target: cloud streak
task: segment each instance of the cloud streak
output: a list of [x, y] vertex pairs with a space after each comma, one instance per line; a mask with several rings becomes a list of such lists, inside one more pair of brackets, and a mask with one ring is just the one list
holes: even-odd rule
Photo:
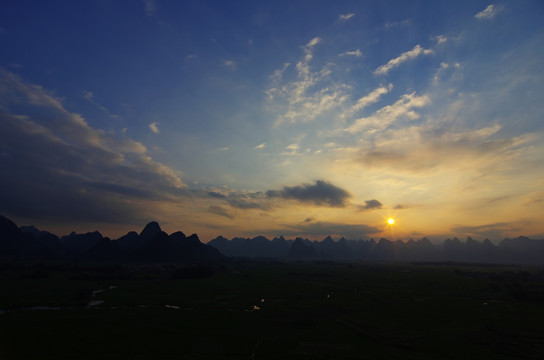
[[359, 57], [363, 57], [363, 55], [359, 48], [355, 50], [351, 51], [347, 51], [343, 53], [339, 54], [339, 56], [350, 56]]
[[[358, 133], [363, 131], [376, 130], [384, 130], [400, 118], [406, 118], [410, 120], [414, 120], [419, 119], [420, 115], [413, 109], [423, 108], [431, 103], [430, 97], [427, 95], [418, 96], [414, 93], [409, 94], [405, 94], [393, 104], [383, 107], [370, 116], [357, 119], [352, 125], [345, 129], [348, 133]], [[381, 94], [386, 92], [384, 88], [379, 88], [374, 94], [370, 94], [368, 98], [362, 99], [358, 102], [359, 106], [363, 107], [370, 101], [375, 101]]]
[[347, 14], [342, 14], [339, 16], [339, 20], [343, 22], [347, 21], [356, 15], [353, 13], [345, 13]]
[[396, 58], [389, 60], [387, 64], [379, 66], [374, 72], [375, 75], [386, 75], [390, 71], [395, 68], [399, 66], [403, 63], [407, 61], [412, 60], [422, 55], [429, 55], [433, 53], [433, 50], [429, 49], [423, 49], [420, 45], [416, 45], [413, 49], [402, 54]]
[[500, 11], [499, 8], [492, 4], [490, 4], [483, 10], [473, 16], [477, 19], [493, 19], [497, 14]]

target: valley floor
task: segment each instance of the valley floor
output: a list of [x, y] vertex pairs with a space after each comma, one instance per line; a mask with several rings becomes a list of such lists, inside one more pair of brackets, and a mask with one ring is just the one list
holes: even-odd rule
[[213, 269], [202, 267], [188, 268], [160, 265], [139, 266], [118, 265], [106, 266], [49, 264], [35, 265], [0, 264], [0, 282], [3, 294], [0, 298], [0, 359], [180, 359], [459, 359], [474, 358], [513, 359], [538, 359], [544, 352], [544, 286], [542, 269], [499, 266], [470, 266], [458, 264], [374, 264], [310, 262], [273, 262], [263, 263], [244, 261]]

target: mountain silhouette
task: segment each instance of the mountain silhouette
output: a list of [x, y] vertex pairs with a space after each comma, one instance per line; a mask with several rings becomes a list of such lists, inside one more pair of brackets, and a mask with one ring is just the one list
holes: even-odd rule
[[70, 253], [75, 254], [81, 254], [86, 252], [96, 245], [100, 241], [104, 238], [99, 231], [95, 231], [82, 234], [77, 234], [74, 232], [66, 236], [61, 237], [60, 240], [68, 249]]
[[261, 236], [252, 239], [236, 238], [229, 240], [222, 235], [212, 240], [208, 244], [215, 247], [226, 255], [236, 257], [289, 259], [296, 260], [345, 260], [368, 261], [407, 261], [440, 262], [447, 261], [479, 263], [544, 264], [544, 240], [535, 240], [524, 237], [512, 239], [504, 239], [497, 247], [488, 238], [481, 242], [469, 237], [463, 242], [456, 237], [452, 239], [447, 239], [442, 243], [434, 244], [427, 238], [405, 241], [393, 241], [386, 239], [380, 239], [378, 243], [374, 239], [366, 240], [348, 240], [344, 238], [336, 241], [329, 236], [321, 241], [312, 241], [301, 238], [290, 240], [286, 239], [282, 236], [269, 240]]
[[295, 239], [289, 250], [287, 257], [293, 259], [301, 260], [314, 259], [317, 257], [317, 253], [311, 244], [307, 244], [301, 237]]
[[42, 231], [33, 226], [23, 226], [19, 228], [12, 220], [0, 215], [0, 258], [67, 259], [78, 259], [96, 261], [160, 262], [175, 263], [218, 263], [228, 261], [228, 257], [237, 257], [300, 260], [411, 261], [449, 261], [479, 263], [544, 264], [544, 240], [536, 240], [521, 236], [516, 238], [506, 238], [495, 246], [488, 238], [481, 242], [469, 237], [463, 242], [456, 237], [436, 244], [425, 238], [405, 241], [394, 241], [383, 238], [377, 242], [373, 239], [367, 240], [349, 240], [342, 238], [336, 242], [330, 235], [321, 241], [312, 241], [299, 237], [293, 240], [286, 239], [282, 236], [270, 240], [263, 236], [248, 238], [236, 237], [230, 240], [220, 235], [206, 244], [202, 243], [196, 234], [187, 236], [180, 230], [169, 235], [162, 230], [156, 221], [149, 222], [139, 233], [131, 231], [116, 240], [111, 240], [97, 231], [80, 234], [73, 232], [68, 235], [60, 237], [47, 231]]
[[186, 263], [214, 263], [225, 262], [228, 258], [215, 248], [201, 242], [196, 234], [186, 237], [183, 232], [179, 231], [169, 235], [162, 231], [158, 223], [154, 221], [147, 224], [139, 234], [133, 231], [128, 233], [117, 240], [112, 240], [103, 236], [97, 231], [80, 234], [74, 232], [60, 238], [53, 234], [39, 230], [32, 226], [19, 227], [6, 217], [0, 216], [0, 257], [9, 256], [26, 257], [79, 259], [97, 261], [123, 261], [147, 263], [151, 262]]

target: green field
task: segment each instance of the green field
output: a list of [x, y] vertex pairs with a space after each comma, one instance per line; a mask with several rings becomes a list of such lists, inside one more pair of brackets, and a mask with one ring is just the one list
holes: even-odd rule
[[[306, 359], [540, 359], [544, 353], [544, 272], [536, 268], [477, 266], [446, 264], [423, 265], [407, 264], [272, 263], [240, 262], [214, 269], [214, 274], [196, 271], [202, 278], [192, 278], [195, 273], [169, 267], [42, 265], [23, 265], [5, 264], [0, 267], [0, 359]], [[36, 306], [49, 307], [49, 310], [30, 310]], [[104, 302], [89, 308], [90, 301]]]

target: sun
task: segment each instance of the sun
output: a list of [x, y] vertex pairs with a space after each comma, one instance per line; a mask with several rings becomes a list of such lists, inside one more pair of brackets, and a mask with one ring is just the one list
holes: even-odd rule
[[393, 218], [389, 218], [387, 221], [388, 224], [391, 225], [395, 224], [395, 220]]

